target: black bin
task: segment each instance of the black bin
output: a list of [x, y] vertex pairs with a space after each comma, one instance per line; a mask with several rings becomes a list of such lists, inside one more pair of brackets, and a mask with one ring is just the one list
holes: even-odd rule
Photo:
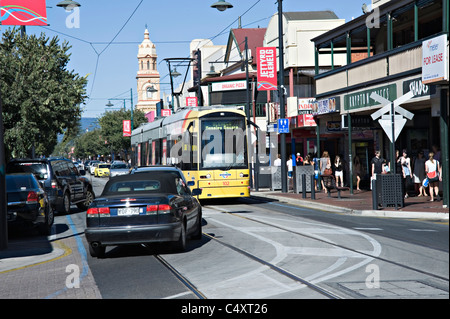
[[378, 209], [380, 206], [384, 208], [389, 207], [395, 207], [396, 209], [399, 207], [404, 207], [404, 201], [402, 187], [402, 176], [399, 174], [387, 174], [383, 175], [377, 175], [376, 180], [372, 181], [372, 191], [373, 209]]

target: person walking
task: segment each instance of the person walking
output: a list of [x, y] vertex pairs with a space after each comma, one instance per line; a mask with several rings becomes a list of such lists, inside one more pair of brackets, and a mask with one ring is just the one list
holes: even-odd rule
[[[319, 163], [320, 167], [320, 174], [323, 175], [324, 175], [325, 168], [326, 169], [330, 169], [331, 167], [331, 162], [328, 151], [324, 151], [321, 158], [320, 159]], [[321, 179], [322, 190], [323, 188], [326, 193], [326, 190], [324, 186], [323, 180]]]
[[381, 156], [381, 152], [378, 150], [375, 151], [375, 156], [372, 158], [371, 163], [371, 178], [370, 187], [372, 190], [372, 180], [375, 180], [377, 175], [379, 175], [383, 172], [386, 162]]
[[439, 182], [442, 181], [442, 169], [439, 162], [435, 159], [434, 158], [434, 152], [430, 152], [429, 154], [429, 158], [430, 159], [425, 162], [425, 171], [429, 180], [429, 186], [430, 194], [431, 198], [430, 201], [434, 201], [434, 196], [435, 194], [438, 201], [440, 200], [439, 193]]
[[362, 167], [359, 156], [355, 156], [353, 163], [353, 167], [354, 171], [353, 172], [355, 176], [356, 180], [357, 191], [361, 191], [360, 186], [360, 184], [362, 176]]
[[417, 157], [415, 157], [413, 163], [412, 167], [413, 171], [413, 179], [415, 187], [416, 195], [418, 192], [418, 196], [427, 196], [426, 191], [423, 185], [423, 181], [425, 178], [425, 161], [424, 154], [423, 150], [420, 150]]
[[402, 180], [404, 196], [405, 199], [409, 197], [409, 196], [407, 192], [407, 188], [412, 178], [412, 172], [411, 168], [410, 159], [407, 155], [407, 150], [403, 148], [402, 155], [400, 158], [400, 162], [402, 171]]
[[286, 163], [288, 170], [288, 177], [291, 178], [293, 177], [293, 162], [292, 155], [289, 155], [289, 158], [287, 162]]
[[334, 164], [334, 168], [336, 181], [336, 186], [340, 187], [339, 186], [339, 183], [340, 181], [341, 187], [344, 187], [343, 176], [343, 164], [339, 155], [336, 155]]

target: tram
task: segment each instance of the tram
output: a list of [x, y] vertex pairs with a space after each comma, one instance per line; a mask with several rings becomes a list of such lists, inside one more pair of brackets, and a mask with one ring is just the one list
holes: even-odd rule
[[246, 122], [245, 112], [240, 107], [214, 106], [212, 107], [197, 107], [184, 109], [172, 115], [144, 124], [133, 130], [131, 138], [133, 157], [132, 156], [133, 165], [141, 166], [158, 165], [175, 165], [182, 170], [188, 182], [203, 190], [198, 199], [250, 197], [250, 177], [247, 147]]

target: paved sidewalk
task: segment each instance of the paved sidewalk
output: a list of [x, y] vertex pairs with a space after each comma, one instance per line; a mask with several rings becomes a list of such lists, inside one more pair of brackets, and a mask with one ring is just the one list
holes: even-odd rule
[[292, 192], [292, 190], [288, 193], [281, 193], [281, 191], [262, 190], [258, 192], [252, 192], [252, 196], [258, 196], [277, 200], [290, 203], [309, 208], [321, 209], [326, 211], [369, 216], [380, 216], [396, 218], [414, 218], [440, 220], [449, 220], [449, 208], [444, 208], [442, 200], [430, 202], [430, 197], [409, 197], [404, 200], [404, 207], [393, 207], [381, 208], [377, 210], [372, 210], [372, 192], [367, 190], [356, 191], [352, 194], [348, 191], [341, 191], [341, 199], [338, 198], [338, 194], [336, 190], [331, 190], [331, 198], [324, 191], [315, 193], [315, 200], [311, 199], [311, 193], [306, 193], [306, 198], [302, 198], [302, 193], [298, 194]]

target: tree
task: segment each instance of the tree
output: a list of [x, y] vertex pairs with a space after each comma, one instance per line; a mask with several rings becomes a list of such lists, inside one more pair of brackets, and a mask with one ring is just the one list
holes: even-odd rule
[[3, 102], [3, 116], [5, 131], [4, 139], [7, 157], [22, 157], [31, 156], [30, 151], [34, 145], [37, 155], [50, 155], [57, 143], [57, 135], [65, 132], [66, 136], [76, 134], [81, 116], [81, 104], [86, 100], [86, 89], [87, 81], [86, 77], [81, 77], [73, 71], [66, 70], [70, 57], [69, 51], [71, 47], [65, 40], [60, 46], [58, 37], [49, 38], [43, 33], [38, 37], [34, 35], [21, 36], [19, 31], [15, 29], [5, 30], [0, 46], [0, 92]]

